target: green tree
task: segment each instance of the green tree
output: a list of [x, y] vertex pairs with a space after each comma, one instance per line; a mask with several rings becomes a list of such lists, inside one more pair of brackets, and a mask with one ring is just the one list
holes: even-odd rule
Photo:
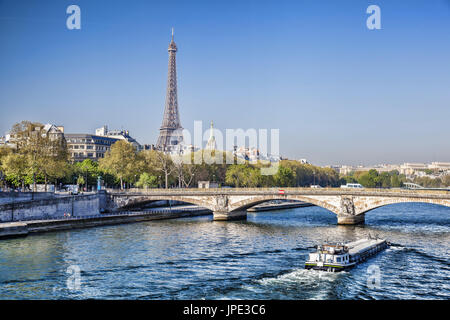
[[29, 160], [27, 156], [23, 154], [14, 153], [10, 153], [3, 159], [2, 164], [2, 169], [6, 176], [6, 179], [12, 182], [16, 187], [21, 185], [23, 192], [25, 189], [25, 184], [29, 171], [29, 165], [28, 160]]
[[86, 190], [88, 189], [88, 185], [95, 185], [97, 182], [98, 176], [100, 176], [101, 172], [99, 168], [99, 164], [91, 159], [86, 159], [81, 162], [79, 162], [75, 163], [75, 171], [77, 175], [82, 175], [84, 178], [84, 182]]
[[245, 187], [248, 182], [247, 177], [249, 174], [249, 169], [247, 164], [234, 164], [229, 166], [226, 172], [226, 176], [225, 180], [227, 184], [237, 187]]
[[358, 178], [358, 183], [367, 188], [375, 188], [377, 185], [377, 179], [378, 175], [376, 171], [377, 170], [371, 170], [368, 172], [362, 173]]
[[350, 183], [356, 183], [358, 182], [356, 178], [352, 176], [348, 175], [347, 175], [342, 178], [345, 180], [345, 184]]
[[450, 187], [450, 174], [448, 174], [446, 175], [442, 178], [443, 187]]
[[4, 161], [8, 155], [12, 152], [12, 149], [6, 146], [1, 146], [0, 149], [0, 188], [5, 187], [7, 178], [3, 168], [3, 165]]
[[145, 172], [141, 174], [137, 183], [135, 184], [139, 187], [143, 188], [156, 187], [157, 185], [157, 177], [152, 175], [150, 175], [146, 172]]
[[110, 150], [106, 153], [104, 158], [100, 159], [99, 165], [101, 169], [108, 173], [115, 175], [120, 181], [121, 189], [123, 189], [124, 183], [126, 181], [131, 181], [138, 172], [136, 164], [137, 157], [136, 150], [132, 144], [124, 140], [119, 140], [112, 145]]
[[11, 137], [15, 145], [15, 152], [27, 157], [28, 167], [33, 178], [33, 191], [36, 191], [36, 182], [39, 175], [43, 177], [47, 189], [47, 180], [60, 176], [59, 170], [68, 159], [68, 155], [66, 142], [62, 135], [55, 135], [44, 130], [44, 125], [27, 121], [23, 121], [12, 126]]
[[85, 180], [86, 181], [84, 177], [81, 175], [79, 175], [76, 182], [78, 183], [76, 184], [80, 187], [85, 184]]
[[279, 166], [278, 171], [275, 175], [274, 180], [277, 186], [284, 187], [290, 187], [294, 186], [296, 182], [295, 178], [295, 174], [293, 170], [289, 168], [283, 166]]
[[156, 150], [150, 150], [142, 152], [141, 157], [141, 170], [155, 176], [163, 176], [165, 188], [168, 188], [172, 181], [173, 183], [172, 175], [175, 171], [175, 167], [170, 155], [164, 153]]

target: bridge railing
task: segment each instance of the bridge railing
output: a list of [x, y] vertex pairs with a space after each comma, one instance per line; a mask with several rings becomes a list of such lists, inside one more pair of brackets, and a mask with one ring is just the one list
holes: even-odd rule
[[394, 188], [390, 189], [384, 188], [321, 188], [289, 187], [285, 188], [277, 187], [271, 187], [269, 188], [171, 188], [167, 189], [163, 188], [133, 188], [121, 190], [115, 189], [107, 189], [107, 192], [111, 194], [162, 194], [185, 194], [212, 193], [219, 194], [260, 193], [262, 192], [277, 193], [281, 195], [292, 193], [322, 194], [331, 193], [354, 194], [358, 194], [377, 193], [384, 194], [388, 193], [393, 194], [437, 194], [450, 195], [450, 189], [413, 189], [415, 190], [408, 189]]

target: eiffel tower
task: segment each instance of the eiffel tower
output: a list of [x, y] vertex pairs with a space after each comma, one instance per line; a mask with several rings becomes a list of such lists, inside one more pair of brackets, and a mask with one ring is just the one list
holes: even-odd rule
[[176, 150], [181, 150], [179, 145], [183, 142], [182, 129], [178, 110], [177, 89], [176, 62], [176, 56], [177, 48], [174, 39], [174, 33], [172, 27], [172, 38], [168, 48], [169, 55], [168, 70], [168, 76], [166, 96], [165, 106], [162, 124], [156, 147], [159, 151], [170, 152]]

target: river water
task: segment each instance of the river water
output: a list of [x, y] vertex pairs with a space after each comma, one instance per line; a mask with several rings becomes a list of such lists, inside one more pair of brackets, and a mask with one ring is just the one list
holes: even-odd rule
[[[0, 241], [0, 299], [279, 299], [450, 299], [450, 208], [435, 205], [410, 203], [385, 206], [366, 213], [366, 226], [337, 226], [335, 215], [319, 207], [311, 207], [267, 212], [249, 213], [247, 221], [233, 222], [214, 222], [210, 216], [172, 220], [164, 220], [40, 234], [21, 238]], [[351, 241], [370, 234], [389, 239], [393, 246], [349, 271], [334, 273], [304, 270], [304, 262], [311, 247], [323, 241]]]

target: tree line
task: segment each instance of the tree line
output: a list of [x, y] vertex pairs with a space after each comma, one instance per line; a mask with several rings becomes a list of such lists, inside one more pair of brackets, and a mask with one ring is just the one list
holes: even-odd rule
[[[440, 177], [433, 178], [425, 176], [421, 177], [415, 177], [412, 179], [408, 179], [404, 174], [400, 174], [399, 171], [395, 170], [380, 173], [374, 169], [367, 171], [357, 171], [342, 177], [348, 183], [358, 183], [367, 188], [396, 188], [403, 187], [405, 182], [412, 182], [426, 188], [438, 188], [442, 187], [444, 188], [450, 186], [450, 175], [445, 175], [440, 178]], [[428, 174], [433, 173], [433, 172], [429, 170]]]
[[405, 182], [407, 182], [407, 179], [405, 175], [401, 174], [396, 170], [394, 170], [387, 172], [383, 172], [379, 173], [376, 169], [372, 169], [368, 171], [356, 171], [350, 174], [343, 177], [346, 183], [358, 183], [367, 188], [395, 188], [402, 187]]
[[[178, 187], [187, 188], [197, 186], [199, 181], [212, 181], [222, 186], [243, 187], [304, 187], [313, 184], [336, 187], [342, 182], [337, 173], [333, 169], [319, 167], [290, 160], [283, 160], [278, 163], [278, 169], [274, 175], [263, 175], [260, 170], [268, 164], [260, 162], [254, 163], [237, 158], [229, 152], [202, 150], [187, 155], [171, 156], [156, 150], [147, 150], [139, 152], [128, 142], [120, 140], [113, 144], [108, 152], [97, 162], [87, 158], [81, 162], [71, 162], [65, 139], [59, 139], [44, 131], [44, 124], [23, 121], [14, 125], [11, 131], [11, 140], [15, 146], [13, 148], [4, 146], [0, 148], [0, 185], [36, 191], [36, 184], [49, 184], [60, 185], [75, 184], [86, 189], [97, 184], [99, 176], [106, 186], [119, 188], [134, 187], [148, 188], [157, 187]], [[233, 157], [233, 164], [227, 164], [227, 157]]]
[[[24, 121], [13, 126], [11, 136], [15, 147], [0, 147], [0, 185], [36, 191], [36, 184], [44, 184], [47, 191], [47, 184], [62, 185], [75, 184], [87, 190], [91, 186], [95, 186], [100, 177], [106, 187], [125, 188], [129, 187], [152, 188], [158, 187], [167, 188], [174, 187], [183, 188], [196, 187], [199, 181], [213, 181], [221, 186], [242, 187], [308, 187], [315, 184], [324, 187], [338, 187], [343, 184], [356, 182], [368, 188], [402, 187], [407, 180], [405, 176], [396, 171], [378, 173], [375, 169], [365, 172], [356, 172], [341, 177], [334, 169], [320, 167], [293, 160], [282, 160], [278, 162], [275, 174], [265, 176], [261, 170], [269, 165], [264, 162], [252, 162], [238, 159], [230, 152], [202, 150], [185, 155], [173, 156], [154, 150], [137, 151], [133, 145], [123, 140], [117, 140], [98, 162], [89, 159], [79, 162], [71, 162], [65, 140], [46, 133], [42, 124]], [[442, 179], [418, 178], [414, 181], [424, 187], [450, 185], [450, 175]], [[226, 160], [231, 158], [233, 162], [229, 165]]]

